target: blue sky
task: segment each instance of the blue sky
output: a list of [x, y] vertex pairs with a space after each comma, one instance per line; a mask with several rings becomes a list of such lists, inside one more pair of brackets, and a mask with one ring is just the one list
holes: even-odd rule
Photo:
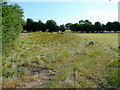
[[88, 1], [74, 2], [39, 2], [35, 1], [37, 2], [17, 2], [24, 10], [24, 19], [28, 18], [32, 18], [35, 21], [42, 20], [45, 24], [46, 22], [46, 21], [51, 19], [56, 21], [58, 25], [63, 24], [65, 24], [69, 22], [72, 23], [78, 23], [80, 19], [81, 20], [85, 20], [87, 19], [90, 20], [94, 25], [94, 22], [99, 21], [102, 23], [106, 24], [106, 22], [111, 21], [117, 21], [118, 19], [118, 2], [111, 1], [110, 3], [109, 1], [103, 2], [92, 2]]

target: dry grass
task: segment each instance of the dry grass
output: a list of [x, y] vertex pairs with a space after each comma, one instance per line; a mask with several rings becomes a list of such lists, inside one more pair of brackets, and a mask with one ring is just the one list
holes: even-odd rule
[[[51, 82], [42, 86], [42, 87], [49, 88], [79, 88], [89, 88], [104, 87], [108, 88], [113, 87], [117, 87], [118, 83], [114, 82], [118, 80], [117, 75], [117, 69], [118, 62], [117, 64], [118, 52], [117, 54], [118, 48], [118, 34], [66, 34], [58, 34], [40, 33], [36, 32], [38, 33], [22, 33], [18, 39], [16, 40], [14, 45], [11, 50], [11, 53], [4, 55], [3, 61], [2, 63], [3, 67], [4, 87], [9, 87], [22, 86], [20, 81], [28, 82], [37, 80], [35, 79], [37, 78], [33, 76], [29, 77], [25, 76], [30, 74], [29, 73], [25, 68], [26, 67], [36, 66], [41, 67], [46, 67], [54, 69], [58, 71], [55, 77], [53, 78]], [[94, 41], [94, 45], [87, 46], [87, 45], [90, 41]], [[18, 78], [17, 79], [20, 84], [14, 83], [17, 80], [14, 78]], [[5, 80], [10, 80], [11, 84], [6, 84], [9, 83]], [[41, 84], [40, 86], [37, 87], [41, 87]]]

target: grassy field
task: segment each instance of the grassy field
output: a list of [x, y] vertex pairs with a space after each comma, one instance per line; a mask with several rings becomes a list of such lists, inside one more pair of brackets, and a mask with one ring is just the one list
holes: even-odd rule
[[[81, 88], [114, 88], [118, 87], [119, 82], [118, 77], [118, 34], [75, 34], [69, 33], [63, 34], [59, 34], [41, 33], [38, 32], [34, 33], [22, 33], [17, 39], [14, 43], [14, 44], [5, 49], [3, 56], [2, 62], [3, 86], [5, 88], [14, 88], [19, 87], [26, 88]], [[89, 44], [92, 40], [93, 44]]]

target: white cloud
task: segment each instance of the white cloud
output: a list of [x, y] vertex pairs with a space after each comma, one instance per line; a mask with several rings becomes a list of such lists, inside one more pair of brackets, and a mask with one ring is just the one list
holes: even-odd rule
[[87, 12], [87, 15], [90, 16], [102, 14], [104, 14], [108, 12], [103, 10], [99, 11], [95, 10], [91, 10]]
[[97, 21], [99, 21], [104, 24], [105, 24], [110, 21], [110, 22], [117, 21], [118, 21], [118, 14], [116, 13], [112, 13], [114, 14], [109, 14], [104, 16], [94, 17], [90, 18], [89, 20], [93, 22], [93, 24]]
[[69, 22], [70, 23], [78, 23], [80, 19], [81, 20], [90, 20], [93, 24], [98, 21], [104, 24], [105, 24], [110, 21], [111, 22], [118, 21], [118, 13], [113, 13], [111, 14], [109, 13], [105, 15], [100, 16], [102, 15], [97, 16], [83, 17], [78, 16], [70, 17], [57, 18], [55, 21], [58, 21], [57, 23], [59, 24], [57, 25], [65, 24]]

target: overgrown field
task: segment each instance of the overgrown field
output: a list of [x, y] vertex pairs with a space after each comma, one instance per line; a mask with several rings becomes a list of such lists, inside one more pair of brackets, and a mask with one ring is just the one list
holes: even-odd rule
[[[4, 52], [2, 61], [3, 87], [6, 88], [12, 88], [21, 87], [34, 88], [32, 87], [39, 88], [92, 88], [117, 88], [119, 83], [118, 74], [118, 34], [69, 34], [71, 33], [64, 34], [60, 34], [52, 33], [54, 34], [46, 33], [41, 33], [38, 32], [34, 33], [22, 33], [13, 44], [6, 48]], [[90, 44], [88, 44], [92, 41], [94, 43]]]

